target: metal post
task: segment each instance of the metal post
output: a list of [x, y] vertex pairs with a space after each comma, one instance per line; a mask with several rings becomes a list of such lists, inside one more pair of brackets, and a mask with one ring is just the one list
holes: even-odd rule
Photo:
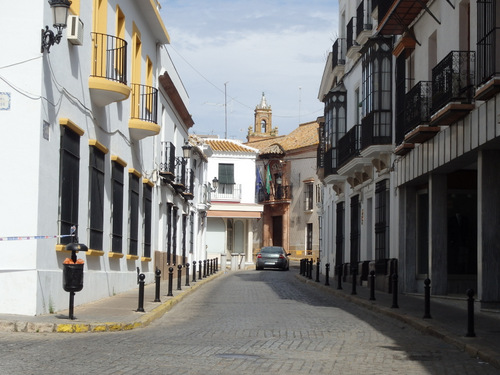
[[316, 274], [316, 280], [314, 281], [318, 282], [320, 281], [319, 277], [320, 265], [320, 260], [318, 257], [317, 261]]
[[427, 277], [424, 281], [424, 308], [424, 314], [423, 318], [426, 319], [430, 319], [432, 318], [430, 312], [430, 288], [431, 280]]
[[196, 282], [196, 261], [193, 261], [193, 277], [192, 281], [195, 282]]
[[212, 275], [213, 273], [213, 259], [210, 259], [209, 262], [209, 275]]
[[186, 281], [185, 286], [190, 286], [189, 281], [189, 270], [190, 264], [188, 263], [186, 263]]
[[69, 309], [69, 319], [74, 320], [74, 300], [75, 292], [70, 292]]
[[336, 266], [337, 270], [337, 290], [342, 290], [342, 265], [338, 265]]
[[219, 257], [215, 258], [215, 273], [219, 272], [218, 271], [218, 258]]
[[201, 280], [202, 278], [202, 262], [200, 259], [199, 264], [199, 272], [198, 279]]
[[144, 290], [145, 280], [145, 276], [142, 272], [139, 276], [139, 290], [138, 307], [136, 311], [139, 312], [143, 312], [145, 311], [143, 306], [144, 302]]
[[167, 296], [173, 296], [172, 290], [173, 286], [173, 271], [174, 271], [173, 267], [169, 267], [169, 272], [168, 281], [169, 279], [168, 286], [168, 292]]
[[474, 290], [472, 289], [468, 289], [466, 293], [468, 297], [467, 301], [468, 305], [468, 320], [466, 337], [476, 337], [476, 336], [474, 328]]
[[311, 279], [312, 279], [313, 267], [313, 265], [314, 261], [312, 257], [311, 260], [309, 262], [309, 269], [308, 278]]
[[371, 270], [373, 271], [370, 271], [370, 296], [369, 300], [375, 300], [375, 271]]
[[398, 303], [398, 276], [395, 272], [392, 276], [392, 281], [393, 289], [392, 287], [393, 300], [391, 308], [399, 308]]
[[155, 274], [155, 298], [154, 302], [161, 302], [160, 297], [160, 285], [161, 275], [161, 271], [157, 266]]
[[354, 268], [351, 267], [352, 279], [352, 286], [351, 295], [357, 295], [357, 269], [356, 267]]
[[203, 263], [203, 277], [206, 278], [207, 276], [207, 260], [204, 260]]
[[182, 272], [182, 265], [179, 264], [177, 267], [178, 268], [177, 279], [177, 290], [182, 290], [181, 286]]
[[325, 286], [329, 286], [330, 285], [329, 282], [329, 275], [330, 263], [326, 263], [325, 266]]

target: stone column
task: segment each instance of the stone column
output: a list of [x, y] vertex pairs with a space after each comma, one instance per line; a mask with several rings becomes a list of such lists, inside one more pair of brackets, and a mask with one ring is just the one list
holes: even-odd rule
[[443, 174], [431, 174], [429, 178], [429, 224], [429, 265], [430, 277], [432, 284], [432, 294], [439, 295], [446, 295], [448, 286], [447, 257], [447, 176]]

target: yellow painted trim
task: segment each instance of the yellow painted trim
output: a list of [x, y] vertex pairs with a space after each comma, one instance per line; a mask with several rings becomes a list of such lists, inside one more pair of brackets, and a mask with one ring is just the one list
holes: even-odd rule
[[124, 256], [124, 254], [122, 253], [108, 252], [108, 257], [111, 258], [123, 258]]
[[129, 168], [128, 172], [130, 173], [128, 174], [133, 174], [138, 177], [142, 177], [142, 173], [137, 170], [133, 168]]
[[70, 7], [70, 12], [74, 15], [79, 15], [80, 13], [80, 0], [72, 0]]
[[93, 147], [95, 147], [105, 154], [106, 154], [109, 152], [108, 148], [98, 141], [94, 139], [89, 139], [89, 145]]
[[150, 3], [153, 9], [165, 35], [168, 41], [169, 44], [170, 42], [170, 37], [163, 22], [163, 20], [159, 12], [156, 4], [156, 0], [150, 0]]
[[121, 94], [124, 97], [118, 101], [122, 101], [126, 99], [130, 96], [131, 91], [131, 87], [128, 86], [120, 82], [108, 80], [108, 79], [100, 77], [89, 77], [89, 89], [100, 90], [114, 92]]
[[148, 257], [141, 257], [141, 261], [144, 262], [151, 262], [152, 260], [152, 258]]
[[130, 119], [129, 122], [129, 129], [145, 130], [151, 132], [152, 132], [151, 136], [160, 134], [161, 127], [158, 124], [138, 119]]
[[93, 256], [102, 256], [104, 255], [104, 251], [98, 250], [88, 249], [90, 250], [86, 251], [86, 255]]
[[65, 249], [66, 246], [63, 244], [56, 244], [56, 247], [55, 248], [57, 252], [71, 252], [66, 250]]
[[76, 133], [80, 136], [84, 136], [82, 135], [86, 132], [84, 130], [77, 125], [72, 121], [67, 118], [61, 118], [60, 117], [59, 122], [61, 126], [66, 126]]
[[154, 183], [150, 180], [145, 178], [144, 177], [142, 181], [144, 185], [145, 184], [146, 184], [150, 186], [150, 187], [154, 187]]
[[116, 162], [122, 166], [122, 167], [126, 167], [127, 165], [127, 163], [122, 159], [116, 155], [112, 155], [111, 157], [111, 161]]
[[136, 255], [128, 254], [126, 257], [127, 260], [138, 260], [139, 258], [140, 257]]

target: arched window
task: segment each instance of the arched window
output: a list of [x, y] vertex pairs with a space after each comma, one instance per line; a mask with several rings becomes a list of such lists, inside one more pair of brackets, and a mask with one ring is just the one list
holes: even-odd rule
[[267, 123], [265, 119], [262, 119], [261, 122], [261, 131], [262, 133], [266, 133], [266, 131]]

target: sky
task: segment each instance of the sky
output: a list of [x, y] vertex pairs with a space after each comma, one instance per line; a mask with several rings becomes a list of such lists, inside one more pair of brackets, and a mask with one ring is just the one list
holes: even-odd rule
[[254, 125], [254, 111], [264, 93], [272, 111], [273, 127], [277, 127], [280, 135], [288, 134], [302, 123], [313, 121], [323, 114], [323, 105], [317, 98], [326, 60], [337, 34], [338, 0], [161, 0], [161, 14], [171, 39], [167, 48], [190, 98], [188, 107], [195, 123], [189, 132], [202, 135], [215, 135], [235, 139], [245, 140], [250, 126]]

